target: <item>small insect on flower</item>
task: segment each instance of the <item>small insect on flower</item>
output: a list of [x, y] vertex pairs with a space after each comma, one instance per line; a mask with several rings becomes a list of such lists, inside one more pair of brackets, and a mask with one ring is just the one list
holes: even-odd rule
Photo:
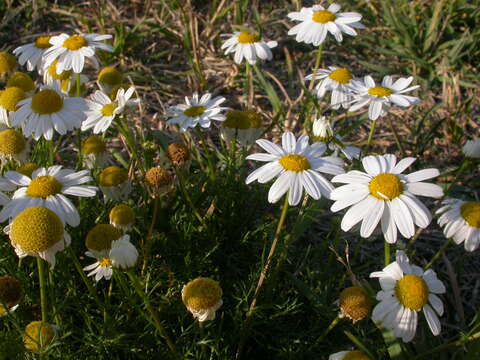
[[109, 157], [107, 152], [106, 143], [100, 136], [93, 135], [83, 140], [81, 148], [82, 158], [84, 166], [88, 169], [93, 169], [102, 167], [108, 164]]
[[313, 135], [312, 140], [315, 142], [322, 142], [326, 144], [330, 150], [335, 151], [335, 157], [340, 150], [345, 156], [349, 160], [358, 159], [360, 155], [360, 149], [356, 147], [347, 144], [343, 142], [341, 137], [335, 134], [329, 120], [322, 116], [322, 117], [314, 121], [312, 129]]
[[112, 208], [109, 214], [110, 225], [111, 224], [124, 232], [130, 231], [135, 222], [135, 214], [133, 209], [129, 206], [125, 204], [119, 204]]
[[23, 337], [23, 342], [26, 349], [30, 351], [37, 352], [41, 352], [52, 343], [55, 337], [58, 330], [57, 326], [45, 322], [37, 321], [33, 321], [26, 326], [25, 330], [25, 334]]
[[350, 101], [352, 97], [351, 93], [352, 91], [350, 87], [353, 76], [347, 68], [339, 68], [331, 66], [327, 69], [321, 69], [317, 70], [316, 74], [311, 74], [305, 77], [305, 80], [320, 80], [315, 88], [317, 98], [322, 99], [325, 95], [327, 91], [332, 91], [331, 98], [331, 107], [334, 109], [338, 109], [342, 107], [346, 109], [350, 106]]
[[339, 300], [339, 304], [341, 316], [351, 319], [353, 323], [355, 323], [366, 318], [370, 315], [372, 307], [372, 302], [367, 292], [360, 286], [353, 286], [345, 289], [340, 293]]
[[97, 82], [98, 85], [104, 94], [110, 94], [115, 87], [122, 85], [123, 81], [123, 74], [113, 66], [109, 66], [102, 68], [98, 75]]
[[14, 161], [20, 164], [26, 162], [28, 154], [29, 147], [27, 142], [21, 133], [15, 130], [11, 129], [0, 131], [0, 163], [5, 164], [10, 161]]
[[377, 86], [371, 76], [365, 76], [363, 80], [352, 80], [350, 88], [352, 89], [353, 97], [352, 104], [349, 109], [349, 112], [356, 111], [369, 104], [368, 115], [370, 120], [376, 120], [378, 117], [386, 115], [389, 108], [393, 105], [397, 105], [403, 107], [407, 107], [420, 103], [420, 98], [411, 96], [404, 95], [404, 93], [417, 89], [419, 85], [409, 87], [414, 77], [404, 78], [400, 78], [394, 82], [391, 76], [384, 76], [381, 86]]
[[222, 113], [226, 108], [220, 106], [226, 99], [220, 96], [212, 98], [212, 94], [208, 93], [205, 94], [199, 98], [199, 94], [196, 92], [190, 97], [185, 97], [185, 103], [176, 105], [169, 108], [166, 115], [169, 119], [166, 124], [178, 124], [182, 132], [186, 131], [189, 128], [193, 128], [199, 125], [203, 128], [209, 128], [211, 125], [211, 120], [220, 121], [224, 121], [225, 117]]
[[36, 67], [40, 72], [42, 69], [43, 56], [46, 50], [52, 46], [49, 41], [50, 41], [50, 36], [40, 36], [35, 39], [35, 42], [24, 45], [18, 47], [13, 50], [13, 54], [18, 57], [19, 64], [23, 66], [26, 62], [28, 71], [33, 71]]
[[3, 76], [14, 71], [17, 65], [17, 61], [15, 57], [12, 55], [6, 52], [0, 52], [0, 76]]
[[470, 202], [457, 199], [447, 199], [442, 202], [443, 206], [437, 210], [436, 214], [442, 214], [438, 219], [438, 224], [443, 227], [444, 235], [448, 238], [452, 238], [456, 244], [460, 244], [464, 241], [465, 250], [470, 251], [476, 250], [480, 244], [480, 202]]
[[248, 184], [256, 180], [261, 183], [265, 183], [279, 176], [269, 190], [268, 199], [269, 203], [276, 203], [288, 190], [288, 198], [289, 204], [295, 206], [302, 200], [303, 188], [313, 199], [318, 200], [323, 195], [330, 199], [330, 194], [334, 187], [321, 173], [336, 175], [343, 173], [343, 161], [337, 157], [332, 156], [320, 157], [326, 150], [325, 144], [318, 142], [312, 145], [308, 144], [309, 136], [301, 136], [297, 141], [291, 132], [285, 132], [282, 136], [282, 143], [281, 147], [267, 140], [260, 139], [255, 142], [269, 153], [258, 153], [247, 156], [246, 160], [254, 160], [268, 163], [255, 170], [247, 177], [246, 182]]
[[229, 144], [234, 140], [237, 140], [242, 146], [248, 146], [253, 145], [263, 131], [261, 115], [252, 110], [246, 110], [242, 111], [238, 110], [232, 110], [226, 113], [226, 120], [222, 123], [221, 134], [223, 139]]
[[27, 98], [27, 94], [21, 89], [17, 87], [10, 87], [0, 92], [0, 129], [5, 129], [11, 126], [10, 118], [12, 117], [13, 113], [19, 109], [18, 104], [23, 100]]
[[14, 72], [8, 79], [7, 81], [6, 88], [15, 87], [22, 89], [25, 93], [32, 96], [36, 88], [35, 84], [31, 77], [27, 73], [21, 72]]
[[288, 14], [289, 19], [295, 21], [300, 21], [301, 23], [295, 26], [288, 31], [288, 35], [296, 35], [296, 41], [317, 46], [323, 43], [329, 31], [339, 43], [343, 40], [343, 33], [353, 36], [358, 35], [354, 28], [363, 29], [366, 27], [359, 22], [363, 16], [358, 13], [353, 12], [337, 13], [341, 9], [340, 5], [333, 3], [326, 9], [320, 5], [315, 5], [309, 8], [302, 8], [300, 12], [293, 12]]
[[424, 271], [418, 266], [410, 265], [408, 257], [403, 251], [396, 251], [396, 261], [388, 265], [382, 271], [370, 273], [370, 278], [378, 278], [382, 289], [378, 293], [376, 298], [380, 301], [375, 307], [372, 314], [372, 320], [382, 322], [383, 326], [394, 331], [395, 336], [401, 338], [405, 342], [409, 342], [414, 338], [418, 320], [418, 312], [422, 310], [432, 333], [436, 336], [440, 334], [441, 328], [438, 316], [442, 316], [444, 309], [442, 301], [436, 294], [441, 294], [446, 292], [445, 286], [437, 277], [435, 272], [430, 269]]
[[465, 144], [462, 149], [462, 151], [466, 157], [473, 158], [480, 158], [480, 139], [476, 139], [474, 140], [468, 140]]
[[342, 351], [332, 354], [329, 356], [329, 360], [373, 360], [364, 352], [360, 350], [353, 350], [349, 351]]
[[23, 291], [21, 283], [14, 277], [7, 275], [3, 275], [5, 276], [0, 276], [0, 317], [6, 316], [16, 310], [23, 297]]
[[224, 42], [221, 49], [225, 49], [225, 55], [234, 52], [234, 62], [241, 65], [244, 57], [250, 65], [256, 65], [257, 58], [264, 60], [271, 60], [273, 56], [271, 50], [279, 44], [275, 41], [271, 41], [265, 42], [261, 40], [260, 36], [253, 32], [254, 31], [249, 31], [235, 32], [232, 34], [222, 34], [222, 35], [230, 38]]
[[355, 170], [334, 177], [331, 182], [348, 184], [339, 187], [332, 191], [331, 199], [336, 201], [331, 207], [331, 211], [336, 212], [351, 206], [342, 219], [341, 226], [342, 230], [347, 231], [361, 221], [360, 236], [367, 238], [372, 234], [380, 221], [385, 240], [389, 243], [395, 243], [397, 239], [397, 228], [405, 238], [411, 238], [415, 232], [414, 224], [425, 229], [431, 221], [430, 211], [417, 199], [415, 195], [437, 198], [443, 197], [443, 191], [440, 186], [422, 181], [439, 176], [439, 171], [433, 168], [420, 170], [407, 175], [401, 173], [417, 159], [411, 157], [405, 158], [398, 162], [395, 156], [391, 154], [381, 156], [367, 156], [362, 159], [362, 164], [367, 173]]
[[208, 320], [215, 320], [215, 312], [220, 308], [223, 303], [222, 298], [222, 290], [219, 284], [215, 281], [208, 278], [199, 277], [191, 281], [185, 285], [182, 290], [182, 300], [186, 307], [192, 313], [194, 318], [198, 318], [199, 323]]
[[131, 192], [131, 185], [129, 180], [127, 171], [117, 166], [109, 166], [100, 173], [98, 177], [98, 183], [100, 188], [104, 195], [104, 201], [112, 200], [117, 201], [125, 200]]

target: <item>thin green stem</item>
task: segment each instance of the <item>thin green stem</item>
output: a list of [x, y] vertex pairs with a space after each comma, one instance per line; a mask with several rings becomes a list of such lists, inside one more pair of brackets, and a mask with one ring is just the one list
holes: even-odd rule
[[313, 72], [313, 77], [309, 85], [308, 91], [309, 89], [310, 93], [312, 89], [313, 89], [315, 81], [315, 77], [318, 70], [320, 66], [323, 50], [323, 44], [320, 44], [318, 48], [314, 67]]
[[253, 80], [253, 78], [251, 66], [248, 61], [246, 61], [245, 66], [245, 79], [246, 83], [245, 84], [245, 88], [247, 103], [247, 109], [251, 109], [252, 107], [254, 95]]
[[370, 148], [374, 133], [376, 128], [377, 120], [373, 120], [368, 137], [365, 152], [364, 150], [364, 154], [367, 154]]
[[179, 170], [178, 172], [177, 170], [177, 178], [179, 182], [179, 186], [182, 194], [185, 199], [185, 201], [189, 204], [190, 208], [200, 223], [204, 226], [206, 226], [205, 221], [196, 208], [186, 188], [183, 170]]
[[213, 162], [212, 154], [208, 146], [207, 140], [200, 129], [197, 128], [196, 131], [197, 134], [201, 140], [203, 147], [205, 151], [205, 157], [206, 155], [209, 171], [209, 176], [212, 181], [214, 181], [216, 177], [215, 170], [215, 166]]
[[340, 320], [341, 319], [339, 315], [338, 315], [330, 324], [327, 329], [326, 328], [320, 336], [319, 336], [315, 342], [316, 343], [320, 343], [330, 332], [338, 323]]
[[386, 267], [389, 263], [390, 265], [391, 255], [391, 250], [390, 243], [384, 241], [384, 263]]
[[424, 353], [420, 354], [413, 358], [413, 360], [415, 360], [423, 358], [427, 356], [427, 355], [431, 355], [445, 350], [452, 347], [457, 347], [461, 346], [470, 341], [476, 340], [480, 339], [480, 332], [477, 333], [472, 335], [466, 338], [462, 339], [452, 342], [438, 346]]
[[436, 253], [432, 258], [425, 268], [426, 269], [430, 268], [433, 264], [444, 252], [451, 243], [452, 242], [451, 238], [450, 238], [446, 240], [442, 246]]
[[[78, 156], [77, 169], [81, 169], [82, 159], [82, 153], [81, 148], [82, 144], [81, 135], [81, 129], [77, 129], [77, 134], [78, 152]], [[81, 74], [77, 72], [76, 77], [76, 93], [77, 97], [81, 97]]]
[[405, 152], [404, 148], [397, 131], [390, 116], [388, 116], [388, 121], [398, 147], [403, 157], [404, 155], [405, 157]]
[[37, 264], [39, 280], [40, 290], [41, 310], [42, 322], [48, 322], [47, 296], [46, 293], [46, 284], [45, 271], [43, 261], [40, 257], [37, 257]]
[[153, 233], [155, 229], [156, 222], [158, 215], [158, 211], [160, 202], [160, 198], [159, 197], [155, 197], [154, 201], [154, 205], [152, 218], [149, 229], [143, 249], [143, 263], [141, 272], [142, 276], [145, 272], [148, 265], [148, 262], [150, 254], [150, 250], [152, 245]]

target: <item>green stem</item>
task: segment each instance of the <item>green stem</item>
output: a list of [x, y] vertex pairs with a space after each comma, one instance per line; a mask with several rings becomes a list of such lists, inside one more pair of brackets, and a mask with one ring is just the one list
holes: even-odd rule
[[182, 170], [178, 170], [180, 171], [177, 171], [177, 177], [178, 179], [181, 192], [184, 197], [186, 201], [189, 205], [191, 209], [195, 216], [198, 220], [203, 226], [207, 226], [206, 225], [204, 220], [196, 208], [191, 198], [188, 193], [183, 176], [184, 174]]
[[337, 315], [337, 316], [330, 324], [327, 329], [325, 329], [323, 333], [319, 336], [315, 342], [316, 343], [320, 343], [329, 333], [338, 323], [340, 320], [341, 319], [339, 315]]
[[374, 133], [376, 128], [377, 120], [373, 120], [370, 131], [368, 137], [366, 147], [364, 154], [367, 154], [370, 148]]
[[202, 142], [203, 147], [205, 151], [205, 157], [206, 155], [209, 171], [209, 176], [212, 181], [214, 181], [216, 177], [215, 172], [215, 168], [212, 157], [212, 154], [208, 146], [208, 144], [206, 138], [203, 134], [201, 130], [197, 128], [196, 131], [197, 135], [198, 135]]
[[251, 66], [247, 60], [246, 62], [245, 71], [245, 75], [246, 79], [245, 88], [247, 103], [247, 109], [251, 109], [252, 107], [254, 95], [253, 81], [252, 72]]
[[403, 157], [404, 155], [405, 157], [405, 151], [397, 132], [396, 128], [395, 128], [391, 118], [389, 115], [388, 118], [389, 124], [394, 136], [395, 140], [400, 151]]
[[464, 339], [461, 339], [456, 341], [441, 345], [432, 349], [413, 358], [413, 360], [415, 360], [423, 358], [427, 356], [428, 355], [434, 354], [445, 350], [451, 347], [457, 347], [461, 346], [470, 341], [476, 340], [480, 339], [480, 332], [477, 333], [472, 335]]
[[389, 243], [385, 241], [384, 244], [384, 263], [386, 267], [389, 263], [390, 265], [391, 255], [390, 243]]
[[452, 242], [451, 238], [450, 238], [446, 240], [442, 246], [436, 253], [432, 258], [428, 264], [426, 265], [425, 270], [431, 267], [436, 260], [441, 256], [446, 249], [451, 243]]
[[205, 336], [204, 322], [202, 322], [198, 321], [200, 337], [202, 341], [201, 348], [200, 360], [201, 359], [203, 359], [206, 352], [207, 348], [206, 344], [203, 341], [203, 339]]
[[48, 317], [46, 288], [46, 284], [45, 271], [43, 261], [40, 257], [37, 257], [37, 263], [39, 279], [40, 291], [41, 306], [41, 310], [42, 322], [48, 322]]
[[160, 199], [159, 197], [155, 197], [154, 202], [154, 206], [152, 218], [149, 229], [143, 249], [143, 263], [141, 272], [142, 276], [145, 272], [148, 264], [149, 255], [152, 244], [153, 233], [155, 228], [156, 222], [158, 215], [158, 211], [159, 207]]
[[[77, 169], [81, 169], [82, 160], [82, 156], [81, 147], [82, 143], [81, 138], [81, 129], [77, 129], [77, 133], [78, 151], [78, 156]], [[76, 93], [77, 97], [81, 97], [81, 74], [77, 72], [76, 77]]]
[[312, 88], [313, 89], [315, 81], [315, 77], [318, 70], [319, 69], [323, 51], [323, 44], [322, 44], [318, 47], [316, 59], [313, 71], [313, 76], [312, 80], [309, 85], [309, 91], [311, 92]]

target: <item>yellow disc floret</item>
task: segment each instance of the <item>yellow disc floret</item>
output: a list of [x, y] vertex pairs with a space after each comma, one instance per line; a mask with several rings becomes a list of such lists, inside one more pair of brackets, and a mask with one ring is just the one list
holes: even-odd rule
[[10, 239], [16, 244], [25, 252], [37, 253], [42, 252], [50, 248], [55, 244], [63, 239], [64, 235], [64, 227], [62, 222], [58, 216], [52, 211], [46, 208], [39, 206], [34, 206], [24, 210], [13, 219], [10, 230]]
[[205, 310], [212, 308], [221, 300], [222, 290], [217, 281], [206, 278], [200, 277], [191, 281], [185, 285], [182, 291], [182, 300], [187, 307], [196, 311]]
[[112, 187], [117, 186], [125, 182], [128, 178], [128, 174], [126, 170], [121, 168], [117, 166], [111, 166], [104, 169], [100, 174], [98, 179], [100, 186], [108, 187]]
[[20, 153], [24, 150], [26, 146], [26, 142], [24, 138], [18, 131], [12, 129], [8, 129], [0, 132], [0, 153], [6, 155], [16, 155]]
[[393, 174], [389, 173], [381, 173], [373, 178], [369, 183], [369, 188], [371, 195], [380, 200], [391, 200], [401, 195], [403, 191], [403, 184], [397, 176]]
[[236, 129], [241, 129], [260, 128], [262, 124], [261, 117], [258, 113], [252, 110], [241, 111], [239, 110], [232, 110], [226, 113], [226, 119], [223, 123], [223, 126]]
[[114, 112], [116, 108], [116, 104], [113, 102], [103, 105], [103, 106], [101, 110], [102, 115], [107, 117], [115, 115], [114, 114]]
[[16, 87], [21, 89], [25, 92], [29, 92], [35, 90], [35, 85], [32, 79], [27, 73], [21, 72], [14, 72], [9, 78], [6, 85], [7, 88], [12, 87]]
[[121, 204], [116, 206], [110, 211], [109, 218], [112, 223], [115, 223], [121, 225], [130, 225], [134, 223], [135, 221], [135, 214], [133, 210], [130, 206], [123, 204]]
[[396, 283], [395, 290], [395, 294], [399, 302], [405, 307], [411, 310], [417, 311], [423, 308], [423, 306], [427, 304], [429, 295], [429, 290], [427, 285], [424, 279], [416, 275], [412, 274], [406, 275]]
[[192, 118], [197, 117], [201, 115], [205, 112], [206, 108], [203, 106], [193, 106], [183, 111], [184, 115], [185, 115]]
[[355, 350], [348, 352], [343, 358], [343, 360], [371, 360], [369, 356], [367, 354], [360, 350]]
[[25, 93], [21, 88], [15, 87], [10, 87], [0, 92], [0, 106], [9, 111], [15, 111], [18, 109], [17, 105], [20, 101], [25, 99], [27, 97]]
[[83, 36], [79, 35], [73, 35], [64, 41], [63, 46], [64, 47], [72, 51], [75, 51], [80, 49], [83, 47], [88, 46], [88, 42], [87, 41]]
[[120, 231], [112, 225], [108, 224], [98, 224], [91, 229], [87, 235], [86, 240], [86, 247], [90, 250], [98, 251], [109, 250], [113, 241], [117, 240], [123, 235]]
[[168, 171], [159, 166], [150, 169], [146, 172], [145, 177], [145, 181], [148, 186], [153, 187], [161, 187], [166, 186], [170, 184], [172, 180], [172, 177]]
[[336, 81], [339, 83], [344, 84], [348, 84], [352, 78], [352, 76], [350, 72], [347, 68], [338, 68], [330, 73], [329, 76], [331, 79]]
[[33, 171], [37, 170], [39, 167], [37, 164], [30, 162], [21, 166], [17, 169], [16, 170], [17, 172], [29, 177], [33, 177], [32, 176]]
[[32, 197], [36, 197], [45, 199], [49, 197], [57, 194], [61, 192], [63, 186], [55, 177], [47, 175], [43, 176], [39, 176], [33, 179], [30, 183], [27, 188], [27, 195]]
[[23, 339], [24, 344], [26, 349], [32, 351], [37, 352], [41, 350], [52, 343], [55, 335], [55, 331], [51, 324], [39, 321], [34, 321], [27, 325]]
[[44, 89], [32, 96], [31, 106], [32, 110], [38, 114], [42, 115], [55, 113], [59, 111], [63, 108], [63, 99], [56, 91], [49, 89]]
[[335, 21], [336, 17], [337, 16], [333, 13], [327, 10], [318, 10], [313, 13], [312, 18], [313, 21], [319, 23], [324, 24]]
[[105, 67], [99, 72], [98, 76], [98, 80], [100, 83], [104, 83], [111, 86], [119, 85], [122, 83], [123, 77], [122, 73], [112, 66], [107, 66], [109, 67]]
[[190, 158], [190, 152], [188, 148], [185, 144], [178, 142], [170, 144], [169, 145], [167, 149], [166, 154], [170, 161], [176, 166], [181, 165], [188, 161]]
[[84, 154], [97, 154], [104, 153], [106, 150], [106, 144], [104, 140], [100, 137], [95, 135], [89, 137], [82, 142], [82, 147], [81, 147], [83, 155]]
[[238, 42], [243, 44], [247, 44], [254, 43], [260, 41], [260, 37], [256, 34], [249, 32], [240, 32], [240, 34], [238, 36]]
[[72, 72], [69, 70], [65, 70], [60, 74], [57, 73], [57, 69], [56, 68], [58, 61], [59, 60], [54, 60], [51, 65], [47, 68], [48, 73], [53, 79], [62, 81], [70, 79]]
[[467, 223], [469, 225], [476, 228], [480, 228], [480, 203], [478, 202], [467, 202], [463, 204], [462, 204], [460, 209], [461, 213], [461, 215], [463, 218]]
[[366, 291], [360, 286], [354, 286], [346, 288], [342, 291], [339, 297], [339, 304], [342, 315], [347, 317], [353, 320], [354, 322], [359, 321], [365, 318], [371, 313], [372, 303]]
[[278, 160], [285, 170], [287, 170], [297, 172], [301, 172], [307, 170], [311, 168], [311, 166], [307, 158], [301, 155], [295, 154], [288, 154], [290, 155], [285, 155]]
[[368, 90], [368, 94], [373, 96], [380, 97], [385, 97], [389, 96], [393, 94], [393, 91], [390, 89], [385, 87], [379, 86], [375, 86], [377, 87], [373, 87]]
[[20, 282], [15, 278], [6, 274], [5, 276], [0, 276], [0, 309], [4, 304], [8, 307], [12, 307], [20, 303], [23, 293], [22, 287]]
[[111, 267], [112, 265], [112, 263], [111, 259], [107, 258], [102, 258], [102, 259], [98, 261], [99, 265], [103, 267]]
[[17, 64], [16, 58], [12, 55], [6, 52], [0, 52], [0, 74], [2, 74], [13, 71], [15, 68]]
[[51, 37], [49, 36], [41, 36], [37, 38], [34, 43], [35, 47], [40, 49], [44, 49], [48, 48], [52, 46], [53, 45], [49, 43]]

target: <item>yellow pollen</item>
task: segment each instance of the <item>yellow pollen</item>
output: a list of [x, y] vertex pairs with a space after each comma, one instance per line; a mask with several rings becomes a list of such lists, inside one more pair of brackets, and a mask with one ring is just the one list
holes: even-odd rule
[[99, 265], [105, 267], [110, 267], [112, 265], [112, 261], [108, 258], [102, 258], [102, 259], [98, 261]]
[[134, 223], [135, 221], [135, 214], [132, 208], [131, 207], [124, 204], [122, 204], [115, 206], [110, 212], [109, 217], [110, 221], [120, 225], [129, 225]]
[[110, 103], [105, 105], [104, 105], [101, 110], [102, 115], [105, 116], [113, 116], [116, 108], [116, 104], [114, 103]]
[[87, 235], [86, 240], [86, 247], [90, 250], [98, 251], [109, 250], [113, 241], [118, 240], [122, 236], [121, 232], [112, 225], [108, 224], [98, 224], [91, 229]]
[[49, 43], [49, 41], [51, 37], [49, 36], [41, 36], [37, 38], [34, 43], [36, 48], [43, 49], [49, 48], [53, 45]]
[[58, 60], [54, 60], [50, 66], [48, 68], [48, 73], [53, 79], [62, 81], [62, 91], [63, 89], [63, 81], [66, 80], [70, 79], [72, 72], [69, 70], [62, 71], [62, 73], [57, 75], [57, 71], [56, 67], [58, 62]]
[[186, 116], [194, 118], [195, 117], [197, 117], [201, 115], [205, 112], [206, 108], [203, 106], [193, 106], [187, 109], [183, 112]]
[[27, 195], [32, 197], [36, 197], [46, 199], [47, 197], [55, 195], [61, 192], [62, 188], [62, 184], [54, 177], [46, 175], [47, 176], [39, 176], [33, 179], [27, 189]]
[[123, 77], [122, 73], [118, 71], [115, 67], [111, 66], [109, 66], [104, 68], [99, 72], [98, 76], [98, 80], [100, 83], [104, 83], [111, 86], [119, 85], [122, 83]]
[[33, 253], [42, 252], [50, 248], [59, 241], [63, 240], [64, 232], [64, 227], [62, 222], [58, 216], [52, 211], [46, 208], [40, 206], [36, 206], [25, 209], [14, 218], [10, 230], [10, 239], [21, 248], [24, 252]]
[[104, 169], [100, 174], [98, 179], [100, 186], [111, 187], [117, 186], [125, 182], [128, 178], [128, 174], [126, 170], [115, 166], [111, 166]]
[[307, 158], [303, 156], [296, 154], [290, 154], [282, 157], [278, 160], [285, 170], [287, 170], [297, 172], [301, 172], [307, 170], [311, 168], [311, 166]]
[[55, 335], [55, 331], [50, 324], [39, 321], [34, 321], [27, 325], [23, 339], [24, 344], [26, 349], [31, 351], [38, 352], [47, 346], [51, 344]]
[[79, 35], [70, 36], [70, 37], [64, 41], [63, 46], [64, 47], [72, 51], [74, 51], [79, 50], [79, 49], [88, 45], [88, 43], [84, 37]]
[[17, 105], [20, 101], [25, 99], [27, 97], [25, 93], [21, 88], [15, 87], [10, 87], [0, 92], [0, 106], [9, 111], [15, 111], [18, 109]]
[[223, 126], [236, 129], [241, 129], [260, 128], [262, 124], [261, 116], [256, 112], [252, 110], [241, 111], [239, 110], [230, 110], [226, 115], [226, 119], [223, 123]]
[[82, 145], [81, 149], [83, 154], [97, 154], [104, 153], [106, 150], [106, 145], [102, 138], [98, 136], [94, 135], [89, 137], [82, 142]]
[[37, 170], [40, 167], [36, 164], [31, 162], [29, 162], [16, 169], [17, 172], [29, 177], [33, 177], [32, 176], [33, 171]]
[[460, 209], [461, 213], [461, 215], [467, 223], [469, 225], [476, 228], [480, 228], [480, 203], [478, 202], [467, 202], [463, 204], [462, 205]]
[[413, 274], [406, 275], [396, 283], [395, 290], [395, 294], [399, 302], [405, 307], [411, 310], [419, 311], [428, 302], [429, 290], [425, 280], [418, 276]]
[[24, 138], [20, 133], [12, 129], [8, 129], [0, 132], [0, 153], [7, 155], [14, 155], [18, 154], [24, 150], [26, 145], [26, 142]]
[[9, 78], [6, 85], [7, 88], [14, 87], [20, 88], [21, 89], [25, 92], [29, 92], [35, 90], [35, 85], [32, 79], [27, 73], [19, 72], [14, 72]]
[[200, 277], [191, 281], [185, 285], [182, 291], [182, 300], [187, 307], [197, 311], [202, 310], [206, 310], [215, 306], [221, 299], [222, 294], [222, 290], [217, 281], [206, 278]]
[[252, 43], [258, 42], [260, 39], [261, 38], [257, 35], [253, 33], [247, 32], [241, 32], [238, 36], [238, 42], [243, 44]]
[[44, 89], [37, 93], [32, 97], [31, 106], [32, 110], [38, 114], [42, 115], [55, 113], [59, 111], [63, 108], [63, 98], [59, 95], [58, 95], [56, 91], [49, 89]]
[[369, 184], [369, 188], [371, 195], [380, 200], [391, 200], [401, 195], [403, 191], [403, 184], [397, 176], [393, 174], [389, 173], [381, 173], [372, 179]]
[[15, 68], [17, 64], [16, 58], [12, 55], [8, 53], [4, 52], [0, 52], [0, 74], [2, 74], [13, 71]]
[[330, 73], [329, 76], [332, 80], [336, 81], [339, 83], [344, 84], [348, 84], [352, 78], [351, 74], [347, 68], [338, 68]]
[[348, 352], [343, 358], [343, 360], [371, 360], [369, 356], [362, 351], [360, 350], [355, 350]]
[[23, 295], [23, 292], [21, 284], [17, 279], [8, 275], [0, 276], [0, 310], [3, 304], [10, 308], [20, 303]]
[[336, 17], [337, 16], [333, 13], [327, 10], [318, 10], [320, 11], [315, 11], [312, 16], [312, 20], [315, 22], [323, 24], [335, 21]]
[[373, 87], [368, 90], [368, 94], [378, 97], [385, 97], [389, 96], [393, 94], [393, 91], [390, 89], [385, 87], [379, 86], [375, 86], [377, 87]]
[[342, 315], [347, 317], [353, 320], [354, 322], [359, 321], [365, 318], [371, 313], [372, 303], [366, 291], [360, 286], [354, 286], [346, 288], [342, 291], [339, 297], [339, 304]]

